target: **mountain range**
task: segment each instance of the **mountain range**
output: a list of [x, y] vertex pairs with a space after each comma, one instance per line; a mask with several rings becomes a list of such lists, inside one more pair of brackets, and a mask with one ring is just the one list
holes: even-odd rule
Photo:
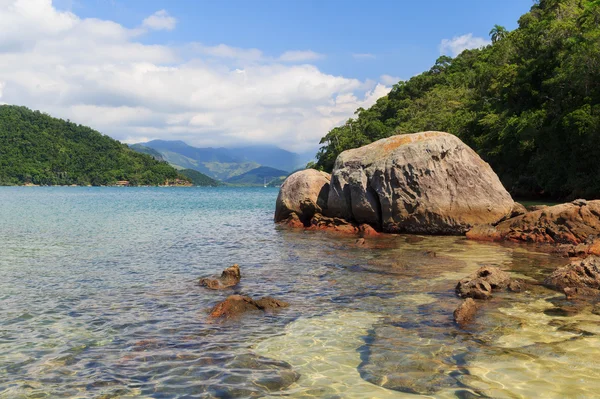
[[295, 170], [303, 168], [313, 157], [312, 153], [301, 154], [292, 152], [270, 145], [258, 145], [233, 148], [214, 148], [210, 147], [200, 148], [191, 146], [182, 141], [153, 140], [148, 142], [135, 144], [129, 146], [135, 151], [151, 155], [156, 159], [166, 161], [179, 170], [193, 169], [213, 178], [232, 184], [261, 185], [287, 175]]

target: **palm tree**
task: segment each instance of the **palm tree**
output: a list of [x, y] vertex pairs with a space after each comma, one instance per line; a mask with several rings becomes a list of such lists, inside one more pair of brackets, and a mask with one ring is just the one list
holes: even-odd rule
[[505, 27], [496, 24], [489, 33], [490, 36], [493, 44], [500, 40], [506, 37], [508, 33], [508, 32]]

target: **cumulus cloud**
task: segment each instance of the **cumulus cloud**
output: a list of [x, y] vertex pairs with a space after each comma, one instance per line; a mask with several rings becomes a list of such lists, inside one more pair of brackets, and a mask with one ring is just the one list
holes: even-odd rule
[[305, 62], [318, 60], [324, 58], [324, 55], [308, 50], [304, 51], [287, 51], [282, 54], [279, 58], [280, 61], [285, 62]]
[[173, 30], [176, 25], [176, 19], [168, 14], [167, 10], [160, 10], [143, 20], [142, 26], [149, 29], [156, 30]]
[[[225, 45], [210, 46], [194, 43], [175, 46], [144, 44], [138, 41], [144, 29], [174, 26], [164, 22], [142, 22], [143, 29], [129, 29], [112, 21], [89, 18], [83, 19], [72, 13], [57, 10], [49, 0], [0, 0], [0, 92], [3, 102], [22, 105], [92, 127], [115, 138], [131, 143], [160, 138], [183, 140], [193, 145], [231, 146], [246, 143], [272, 143], [295, 151], [314, 150], [322, 136], [335, 126], [343, 123], [359, 107], [368, 107], [390, 90], [383, 78], [380, 84], [325, 73], [307, 61], [318, 59], [319, 54], [309, 51], [290, 51], [278, 57], [265, 56], [261, 50], [236, 48]], [[158, 12], [160, 18], [170, 18], [167, 13]]]
[[385, 74], [380, 76], [380, 82], [385, 85], [388, 86], [392, 86], [397, 83], [401, 80], [399, 77], [392, 76]]
[[443, 55], [451, 55], [453, 58], [462, 52], [467, 49], [471, 49], [480, 48], [487, 45], [492, 44], [489, 40], [479, 37], [474, 37], [472, 33], [470, 33], [460, 36], [456, 36], [451, 39], [442, 39], [440, 46], [440, 53]]

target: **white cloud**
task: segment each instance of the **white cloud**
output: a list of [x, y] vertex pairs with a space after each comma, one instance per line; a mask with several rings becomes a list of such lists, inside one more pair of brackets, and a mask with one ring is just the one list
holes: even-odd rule
[[462, 52], [467, 49], [471, 49], [480, 48], [487, 45], [492, 44], [489, 40], [479, 37], [474, 37], [472, 33], [470, 33], [460, 36], [456, 36], [451, 39], [442, 39], [440, 46], [440, 53], [442, 54], [451, 55], [453, 58]]
[[143, 20], [142, 26], [149, 29], [156, 30], [173, 30], [175, 27], [177, 22], [175, 18], [169, 15], [167, 11], [163, 9], [156, 12], [150, 16]]
[[353, 58], [361, 60], [376, 59], [376, 57], [374, 54], [368, 53], [353, 53], [352, 56]]
[[318, 60], [324, 58], [324, 55], [308, 50], [304, 51], [287, 51], [282, 54], [279, 58], [280, 61], [285, 62], [305, 62]]
[[327, 74], [307, 62], [321, 56], [311, 51], [289, 51], [276, 58], [265, 56], [259, 49], [243, 49], [225, 45], [209, 46], [193, 43], [176, 46], [142, 44], [138, 40], [146, 29], [129, 29], [115, 22], [90, 18], [82, 19], [72, 13], [57, 11], [49, 0], [0, 0], [0, 75], [2, 82], [0, 93], [3, 102], [22, 105], [93, 127], [101, 132], [130, 143], [152, 139], [183, 140], [193, 145], [227, 146], [253, 142], [272, 143], [294, 151], [314, 150], [323, 134], [352, 116], [356, 108], [369, 106], [390, 90], [382, 78], [382, 84]]
[[397, 83], [401, 80], [399, 77], [392, 76], [385, 74], [380, 76], [380, 82], [385, 85], [388, 86], [392, 86]]

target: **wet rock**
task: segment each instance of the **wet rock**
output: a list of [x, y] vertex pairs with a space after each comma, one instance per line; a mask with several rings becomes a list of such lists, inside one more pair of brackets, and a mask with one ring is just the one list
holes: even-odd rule
[[557, 269], [549, 276], [544, 281], [544, 285], [553, 289], [564, 292], [568, 299], [580, 296], [590, 297], [600, 295], [600, 258], [596, 256], [591, 256], [582, 260], [577, 260], [566, 266]]
[[289, 176], [282, 185], [276, 203], [276, 208], [274, 218], [276, 222], [287, 221], [292, 214], [295, 214], [304, 226], [308, 226], [312, 217], [317, 213], [323, 213], [327, 208], [327, 201], [329, 192], [330, 174], [312, 169], [307, 169], [295, 173]]
[[358, 234], [362, 237], [374, 237], [379, 235], [379, 233], [371, 226], [367, 224], [362, 224], [358, 226]]
[[[518, 242], [525, 242], [555, 244], [568, 244], [572, 245], [587, 244], [592, 248], [594, 238], [600, 237], [600, 200], [589, 201], [578, 200], [570, 203], [562, 204], [537, 210], [502, 222], [495, 226], [488, 225], [476, 226], [467, 233], [467, 237], [471, 239], [496, 241], [503, 240]], [[600, 251], [600, 244], [596, 244], [593, 248]]]
[[271, 297], [264, 297], [255, 301], [250, 296], [232, 295], [216, 305], [209, 313], [209, 318], [214, 320], [219, 319], [228, 319], [238, 317], [249, 312], [268, 311], [288, 307], [289, 304]]
[[269, 310], [274, 310], [276, 309], [289, 307], [289, 303], [276, 299], [272, 297], [264, 297], [260, 299], [255, 301], [255, 304], [262, 310], [268, 311]]
[[223, 271], [220, 277], [216, 278], [203, 278], [199, 280], [199, 285], [215, 290], [228, 288], [237, 285], [241, 279], [241, 275], [239, 265], [235, 264], [233, 266], [229, 267]]
[[492, 291], [507, 288], [510, 282], [510, 275], [507, 273], [495, 267], [487, 266], [483, 266], [474, 273], [464, 279], [460, 280], [456, 287], [456, 294], [460, 297], [464, 298], [485, 299], [489, 299], [492, 295]]
[[522, 292], [525, 288], [525, 284], [523, 282], [516, 280], [512, 280], [508, 283], [507, 287], [508, 291], [518, 293], [518, 292]]
[[333, 217], [327, 217], [321, 214], [315, 214], [312, 218], [310, 222], [309, 229], [314, 230], [321, 230], [343, 234], [351, 234], [349, 235], [357, 234], [359, 231], [358, 227], [354, 224], [347, 221], [341, 218]]
[[337, 217], [358, 223], [367, 223], [373, 226], [380, 226], [383, 231], [392, 233], [463, 234], [477, 224], [496, 223], [512, 213], [514, 202], [489, 165], [454, 135], [441, 132], [424, 132], [389, 137], [360, 148], [344, 151], [337, 158], [332, 174], [326, 216]]
[[458, 282], [456, 289], [456, 293], [459, 297], [464, 298], [484, 299], [488, 299], [492, 297], [492, 288], [488, 282], [481, 278], [477, 278], [475, 279], [465, 279]]
[[469, 323], [474, 317], [478, 307], [475, 301], [471, 298], [467, 298], [454, 312], [453, 317], [454, 315], [454, 320], [458, 325], [462, 327]]

